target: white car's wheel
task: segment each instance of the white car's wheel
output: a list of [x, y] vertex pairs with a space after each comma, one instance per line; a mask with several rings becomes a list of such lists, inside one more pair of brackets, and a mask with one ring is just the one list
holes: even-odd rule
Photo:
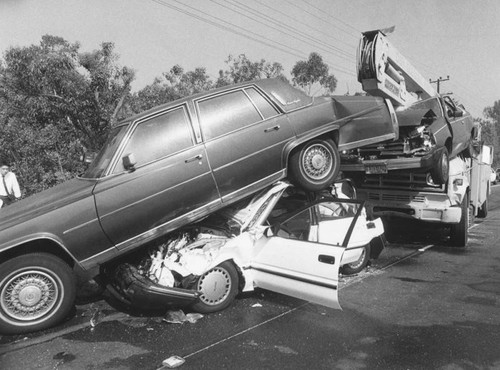
[[368, 244], [363, 248], [363, 252], [358, 260], [348, 264], [343, 265], [341, 268], [342, 273], [345, 275], [351, 275], [356, 274], [362, 271], [367, 265], [369, 261], [370, 257], [370, 245]]
[[192, 305], [194, 310], [203, 313], [207, 313], [219, 311], [225, 309], [232, 303], [238, 292], [238, 285], [239, 283], [238, 274], [234, 266], [231, 262], [226, 261], [203, 274], [198, 280], [197, 289], [200, 294], [199, 301]]
[[74, 275], [70, 267], [62, 260], [52, 255], [43, 253], [35, 253], [19, 256], [7, 261], [0, 265], [0, 332], [7, 334], [17, 334], [46, 329], [62, 321], [68, 314], [73, 305], [76, 292]]

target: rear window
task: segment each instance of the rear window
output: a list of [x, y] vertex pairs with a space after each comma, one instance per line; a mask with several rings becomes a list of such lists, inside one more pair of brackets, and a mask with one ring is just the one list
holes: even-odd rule
[[260, 113], [243, 90], [239, 90], [217, 96], [198, 102], [198, 107], [201, 126], [205, 140], [209, 140], [262, 120]]

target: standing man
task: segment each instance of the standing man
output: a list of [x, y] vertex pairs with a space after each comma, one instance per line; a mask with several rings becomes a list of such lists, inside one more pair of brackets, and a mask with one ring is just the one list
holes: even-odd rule
[[16, 177], [14, 173], [9, 171], [10, 166], [6, 160], [0, 160], [0, 198], [0, 208], [4, 207], [10, 204], [21, 197], [21, 193], [19, 185]]

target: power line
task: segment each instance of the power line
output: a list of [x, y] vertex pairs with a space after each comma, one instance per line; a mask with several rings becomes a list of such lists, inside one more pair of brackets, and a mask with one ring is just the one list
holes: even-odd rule
[[[207, 23], [216, 27], [243, 37], [281, 51], [290, 55], [292, 55], [301, 59], [305, 57], [302, 51], [266, 37], [258, 34], [245, 28], [226, 21], [220, 18], [203, 12], [179, 1], [173, 0], [177, 3], [193, 11], [204, 14], [202, 16], [180, 7], [165, 2], [165, 0], [151, 0], [160, 5], [174, 10], [203, 22]], [[335, 66], [335, 70], [341, 73], [355, 76], [355, 74], [339, 66]], [[210, 20], [204, 16], [208, 16], [215, 20]], [[330, 61], [324, 61], [328, 64], [332, 64]]]
[[[267, 8], [272, 10], [294, 21], [295, 22], [299, 23], [316, 32], [318, 32], [327, 37], [343, 44], [350, 47], [351, 45], [342, 40], [327, 33], [304, 22], [283, 12], [268, 5], [259, 0], [253, 0], [256, 2]], [[319, 18], [315, 16], [310, 13], [308, 14], [312, 15], [312, 16], [317, 19]], [[291, 6], [295, 5], [292, 3], [290, 3]], [[302, 10], [301, 8], [298, 9]]]
[[[234, 12], [274, 30], [275, 30], [302, 42], [307, 43], [307, 41], [318, 44], [326, 45], [329, 49], [319, 46], [315, 46], [319, 49], [329, 53], [336, 53], [340, 57], [348, 60], [349, 55], [345, 55], [346, 53], [339, 49], [331, 46], [321, 41], [306, 34], [302, 34], [298, 32], [292, 28], [281, 23], [275, 20], [271, 17], [265, 14], [255, 10], [247, 6], [240, 3], [241, 5], [230, 3], [232, 5], [256, 15], [265, 19], [269, 22], [278, 26], [278, 28], [271, 25], [258, 19], [252, 17], [247, 14], [234, 9], [232, 9], [222, 4], [215, 0], [209, 0], [214, 3], [227, 9]], [[295, 36], [288, 32], [287, 32], [279, 28], [283, 28], [295, 34]], [[340, 54], [341, 51], [345, 54]], [[237, 0], [233, 2], [238, 3]], [[222, 0], [228, 2], [228, 0]]]

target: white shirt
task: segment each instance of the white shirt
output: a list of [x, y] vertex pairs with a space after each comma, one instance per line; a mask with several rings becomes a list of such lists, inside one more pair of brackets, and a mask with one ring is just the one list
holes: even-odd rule
[[[19, 185], [16, 177], [14, 173], [12, 172], [7, 172], [5, 175], [5, 183], [10, 194], [14, 194], [16, 198], [20, 198], [21, 197], [21, 193]], [[4, 185], [2, 176], [0, 174], [0, 195], [5, 196], [7, 196], [6, 190]]]

